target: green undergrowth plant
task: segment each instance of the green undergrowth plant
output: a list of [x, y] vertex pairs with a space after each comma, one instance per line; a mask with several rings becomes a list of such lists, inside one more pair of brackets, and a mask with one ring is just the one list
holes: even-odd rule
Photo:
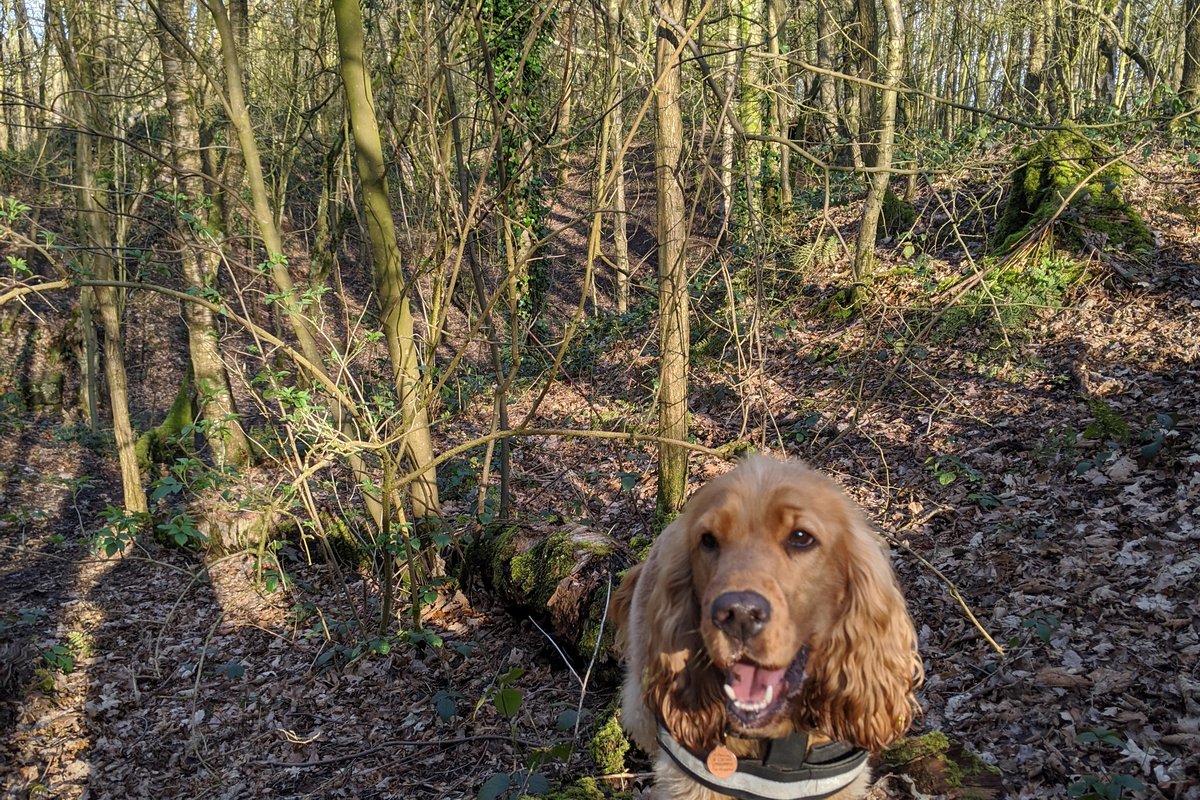
[[[490, 706], [509, 723], [515, 752], [522, 753], [513, 762], [509, 770], [496, 772], [485, 781], [477, 793], [478, 800], [511, 800], [522, 797], [543, 797], [551, 795], [550, 769], [557, 764], [567, 764], [574, 750], [573, 741], [568, 737], [546, 747], [524, 748], [518, 744], [521, 717], [527, 713], [525, 693], [515, 685], [526, 674], [523, 668], [513, 668], [495, 678], [482, 694], [474, 706], [472, 717], [477, 716], [485, 706]], [[558, 715], [555, 726], [557, 734], [564, 737], [572, 735], [579, 722], [576, 709], [563, 709]], [[444, 696], [439, 698], [444, 710], [448, 710]], [[439, 709], [439, 716], [446, 720]]]
[[136, 542], [140, 530], [149, 521], [148, 516], [129, 512], [109, 504], [101, 515], [102, 524], [92, 537], [92, 545], [95, 550], [108, 557], [123, 553]]
[[1065, 128], [1048, 133], [1038, 141], [1018, 151], [1015, 157], [1016, 166], [1008, 198], [994, 234], [995, 252], [1001, 254], [1009, 252], [1032, 232], [1051, 226], [1056, 244], [1063, 249], [1079, 252], [1086, 246], [1100, 246], [1107, 252], [1138, 259], [1148, 256], [1154, 249], [1153, 235], [1139, 214], [1130, 205], [1125, 188], [1134, 175], [1117, 151], [1079, 129]]
[[968, 330], [980, 332], [992, 339], [1007, 341], [1011, 338], [1026, 338], [1031, 332], [1031, 324], [1046, 312], [1064, 308], [1069, 302], [1071, 291], [1085, 280], [1088, 273], [1085, 265], [1077, 260], [1062, 256], [1044, 256], [1026, 260], [1011, 261], [999, 266], [985, 267], [985, 275], [979, 284], [954, 305], [943, 311], [934, 334], [934, 340], [949, 341]]
[[[1143, 792], [1147, 786], [1134, 775], [1114, 771], [1101, 774], [1082, 774], [1075, 777], [1067, 787], [1067, 796], [1081, 800], [1118, 800], [1130, 793]], [[1087, 748], [1095, 750], [1104, 755], [1110, 755], [1115, 752], [1127, 757], [1131, 755], [1124, 736], [1120, 732], [1105, 728], [1093, 728], [1076, 733], [1076, 742]]]
[[600, 717], [599, 723], [589, 743], [589, 752], [593, 761], [602, 774], [609, 775], [623, 773], [626, 769], [625, 756], [631, 746], [620, 724], [620, 705], [615, 703], [608, 707]]

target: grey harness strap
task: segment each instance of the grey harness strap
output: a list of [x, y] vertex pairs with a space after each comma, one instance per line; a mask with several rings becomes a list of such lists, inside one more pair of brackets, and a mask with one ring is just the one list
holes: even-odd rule
[[742, 800], [820, 800], [846, 788], [867, 770], [867, 753], [842, 743], [831, 743], [808, 750], [806, 734], [796, 734], [770, 742], [767, 756], [761, 761], [739, 759], [736, 772], [727, 778], [720, 778], [710, 773], [704, 760], [682, 746], [660, 723], [656, 739], [663, 750], [681, 770], [694, 780], [713, 791]]

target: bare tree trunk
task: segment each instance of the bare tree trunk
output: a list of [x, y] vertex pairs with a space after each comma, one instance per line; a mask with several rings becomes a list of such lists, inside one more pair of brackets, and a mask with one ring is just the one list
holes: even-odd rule
[[569, 17], [563, 36], [564, 65], [555, 140], [556, 151], [555, 156], [558, 163], [558, 182], [561, 187], [568, 182], [570, 174], [569, 155], [573, 109], [576, 97], [575, 83], [576, 71], [576, 60], [574, 55], [576, 15], [575, 6], [570, 6]]
[[738, 86], [739, 56], [739, 20], [731, 15], [726, 23], [725, 84], [725, 94], [730, 106], [722, 117], [721, 139], [722, 147], [720, 175], [722, 198], [722, 237], [726, 235], [733, 225], [733, 216], [734, 194], [733, 175], [735, 144], [734, 127], [729, 117], [737, 112], [733, 102]]
[[1045, 89], [1045, 75], [1050, 33], [1049, 29], [1051, 10], [1048, 4], [1053, 0], [1034, 0], [1034, 10], [1030, 30], [1030, 43], [1027, 69], [1023, 85], [1025, 106], [1030, 113], [1039, 113], [1043, 108], [1043, 96]]
[[[175, 36], [185, 36], [188, 29], [183, 3], [179, 0], [159, 0], [160, 23], [157, 30], [159, 40], [167, 105], [173, 127], [172, 152], [183, 200], [176, 215], [176, 227], [181, 243], [180, 251], [184, 277], [189, 287], [200, 294], [211, 289], [216, 285], [219, 262], [211, 235], [204, 233], [211, 229], [202, 172], [198, 113], [192, 98], [196, 94], [185, 69], [188, 62]], [[250, 457], [249, 443], [239, 424], [212, 312], [207, 307], [194, 303], [183, 303], [183, 313], [188, 332], [189, 350], [199, 407], [206, 424], [201, 427], [218, 464], [240, 465], [247, 463]]]
[[[481, 329], [488, 344], [496, 380], [495, 401], [496, 423], [500, 429], [509, 429], [507, 394], [510, 382], [506, 374], [495, 325], [488, 304], [489, 294], [482, 269], [474, 223], [471, 217], [471, 204], [468, 186], [468, 169], [465, 161], [460, 118], [450, 62], [450, 54], [445, 24], [438, 24], [439, 36], [440, 67], [445, 86], [446, 104], [454, 156], [458, 197], [466, 231], [465, 251], [481, 315]], [[511, 507], [511, 444], [509, 439], [504, 438], [499, 441], [500, 455], [500, 518], [509, 519]], [[482, 513], [485, 495], [485, 486], [479, 493], [479, 509]]]
[[610, 134], [614, 188], [612, 204], [613, 236], [614, 285], [615, 305], [618, 313], [628, 312], [630, 289], [630, 267], [627, 228], [627, 209], [625, 193], [623, 141], [624, 135], [622, 104], [621, 60], [618, 56], [620, 43], [623, 38], [623, 13], [620, 0], [606, 0], [606, 30], [609, 84], [606, 105], [610, 118]]
[[[382, 309], [382, 322], [403, 424], [403, 445], [413, 469], [427, 467], [433, 462], [434, 453], [414, 331], [414, 322], [392, 216], [381, 140], [364, 59], [362, 16], [357, 0], [334, 0], [333, 6], [337, 31], [341, 78], [345, 89], [347, 114], [351, 123], [377, 289]], [[411, 496], [414, 517], [419, 520], [437, 517], [440, 513], [435, 470], [429, 467], [414, 481]]]
[[[660, 20], [657, 38], [654, 103], [656, 114], [655, 145], [656, 166], [660, 349], [658, 412], [658, 433], [664, 438], [686, 440], [688, 429], [687, 393], [689, 348], [689, 304], [687, 286], [686, 237], [682, 155], [683, 129], [680, 103], [681, 81], [681, 63], [675, 46], [676, 38], [667, 21]], [[688, 450], [680, 445], [660, 443], [657, 511], [660, 519], [669, 519], [679, 512], [686, 498]], [[684, 0], [664, 0], [663, 9], [671, 19], [684, 23]]]
[[[283, 253], [282, 236], [268, 196], [261, 160], [243, 90], [243, 76], [232, 24], [221, 0], [202, 0], [211, 14], [219, 37], [226, 76], [228, 112], [238, 139], [250, 186], [253, 216], [267, 252], [267, 265], [276, 288], [284, 298], [284, 313], [297, 340], [305, 360], [328, 377], [313, 324], [304, 314]], [[362, 494], [366, 508], [378, 530], [382, 528], [384, 517], [384, 504], [382, 498], [372, 491], [364, 490]], [[364, 487], [378, 483], [373, 480], [360, 453], [352, 452], [347, 459], [356, 477]], [[338, 429], [349, 428], [346, 409], [334, 398], [332, 405]]]
[[874, 166], [864, 206], [863, 216], [855, 253], [854, 276], [856, 283], [862, 280], [872, 271], [877, 227], [889, 181], [894, 145], [897, 89], [902, 73], [905, 42], [904, 20], [899, 0], [882, 0], [888, 24], [887, 53], [884, 80], [886, 88], [881, 91], [879, 133]]
[[1200, 104], [1200, 0], [1186, 0], [1184, 6], [1185, 26], [1184, 44], [1182, 56], [1183, 65], [1179, 91], [1181, 99], [1189, 106]]
[[[767, 0], [767, 20], [768, 48], [773, 76], [771, 83], [771, 133], [777, 140], [788, 136], [792, 90], [788, 67], [780, 57], [784, 30], [785, 9], [781, 0]], [[792, 193], [790, 171], [791, 149], [781, 142], [773, 147], [777, 159], [778, 203], [781, 216], [786, 217], [792, 210]]]
[[738, 0], [738, 11], [733, 18], [738, 24], [738, 46], [746, 50], [738, 78], [737, 101], [730, 113], [736, 113], [745, 136], [742, 142], [741, 182], [745, 187], [745, 219], [739, 221], [749, 226], [742, 236], [762, 225], [765, 147], [760, 138], [766, 131], [766, 125], [763, 59], [757, 47], [761, 42], [760, 34], [766, 21], [764, 0]]
[[[855, 75], [862, 80], [872, 81], [876, 80], [876, 62], [879, 51], [879, 35], [877, 13], [874, 0], [855, 0], [852, 27], [854, 33], [849, 44]], [[874, 160], [868, 135], [874, 129], [876, 113], [874, 90], [863, 83], [849, 82], [848, 86], [851, 98], [846, 107], [845, 119], [851, 138], [851, 148], [856, 168], [860, 169]]]
[[[76, 133], [75, 172], [80, 226], [86, 246], [82, 256], [86, 269], [100, 281], [113, 281], [115, 277], [111, 232], [97, 196], [96, 177], [93, 164], [94, 144], [90, 130], [104, 130], [95, 103], [108, 94], [103, 86], [94, 86], [93, 71], [76, 48], [91, 45], [91, 35], [78, 27], [86, 13], [72, 13], [64, 20], [56, 5], [47, 5], [47, 17], [53, 20], [49, 33], [53, 37], [75, 92], [71, 101], [74, 113], [86, 128]], [[147, 514], [148, 504], [136, 455], [136, 437], [129, 414], [128, 379], [125, 365], [117, 293], [112, 286], [96, 286], [93, 293], [104, 333], [104, 367], [122, 482], [125, 511], [132, 514]], [[65, 23], [69, 30], [59, 27]]]
[[[220, 166], [220, 181], [221, 191], [216, 194], [217, 218], [221, 221], [223, 232], [230, 236], [234, 230], [235, 215], [238, 204], [238, 198], [246, 176], [246, 156], [240, 148], [231, 147], [226, 150], [224, 159]], [[248, 44], [249, 34], [247, 0], [230, 0], [229, 9], [229, 28], [233, 37], [233, 44], [237, 52], [245, 53]], [[232, 120], [228, 123], [230, 139], [238, 138], [238, 133]]]
[[301, 313], [295, 286], [287, 267], [281, 235], [268, 196], [260, 155], [244, 93], [244, 80], [233, 27], [222, 0], [202, 0], [212, 15], [221, 41], [222, 57], [226, 74], [226, 86], [230, 121], [235, 130], [249, 181], [252, 201], [252, 212], [266, 251], [267, 264], [275, 286], [284, 297], [284, 310], [306, 359], [315, 365], [322, 364], [322, 355], [317, 343], [315, 330], [310, 320]]
[[[95, 287], [95, 294], [104, 332], [104, 368], [123, 487], [124, 505], [128, 513], [148, 513], [148, 505], [136, 454], [137, 436], [130, 420], [128, 398], [128, 379], [125, 364], [116, 292], [112, 287]], [[78, 192], [90, 253], [86, 259], [97, 278], [102, 281], [115, 280], [107, 227], [94, 196], [94, 178], [86, 161], [91, 155], [90, 136], [80, 132], [77, 141], [77, 171], [80, 187]]]

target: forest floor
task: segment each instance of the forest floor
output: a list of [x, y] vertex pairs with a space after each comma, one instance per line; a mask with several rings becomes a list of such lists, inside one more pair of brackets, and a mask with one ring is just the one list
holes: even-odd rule
[[[970, 247], [992, 218], [955, 210], [994, 195], [994, 181], [946, 176], [917, 194], [924, 254], [887, 240], [865, 313], [841, 320], [827, 301], [848, 279], [839, 239], [853, 242], [857, 205], [838, 208], [793, 230], [794, 248], [770, 255], [782, 268], [761, 286], [734, 270], [733, 285], [763, 298], [756, 323], [736, 342], [720, 334], [727, 306], [700, 303], [691, 394], [695, 440], [713, 447], [736, 441], [805, 459], [836, 477], [896, 545], [894, 559], [918, 629], [927, 676], [918, 731], [944, 731], [997, 769], [1004, 786], [992, 795], [1028, 799], [1074, 796], [1200, 799], [1200, 223], [1200, 179], [1170, 152], [1146, 159], [1130, 195], [1157, 237], [1156, 257], [1119, 275], [1096, 258], [1086, 279], [998, 328], [999, 307], [947, 315], [927, 326], [930, 294], [973, 268], [947, 227], [953, 217]], [[272, 590], [247, 555], [204, 564], [198, 555], [146, 541], [123, 557], [102, 559], [89, 544], [106, 507], [120, 498], [115, 466], [89, 438], [53, 419], [6, 420], [0, 431], [0, 793], [14, 797], [203, 797], [460, 798], [537, 766], [556, 783], [599, 773], [584, 746], [563, 765], [550, 749], [575, 737], [582, 746], [615, 691], [609, 672], [580, 683], [588, 664], [569, 662], [532, 620], [515, 617], [472, 586], [445, 594], [425, 610], [425, 624], [444, 644], [403, 641], [352, 649], [371, 588], [365, 578], [288, 547], [291, 583]], [[651, 533], [655, 466], [651, 449], [623, 443], [549, 437], [515, 444], [515, 489], [523, 523], [546, 531], [581, 524], [625, 541]], [[653, 427], [654, 332], [636, 313], [623, 323], [588, 323], [538, 417], [554, 427]], [[587, 187], [565, 193], [552, 212], [566, 225], [554, 254], [562, 307], [571, 306]], [[480, 396], [439, 427], [443, 445], [464, 440], [488, 428], [491, 402]], [[634, 258], [650, 254], [653, 202], [643, 174]], [[692, 457], [692, 488], [728, 467], [716, 459]], [[447, 517], [471, 510], [472, 493], [446, 486]], [[921, 797], [902, 779], [881, 783], [876, 797]], [[625, 788], [644, 789], [645, 759], [632, 753]], [[697, 255], [697, 284], [721, 277]], [[443, 471], [448, 477], [472, 474], [465, 459]], [[966, 610], [1004, 651], [991, 647]], [[532, 401], [520, 394], [514, 416]]]

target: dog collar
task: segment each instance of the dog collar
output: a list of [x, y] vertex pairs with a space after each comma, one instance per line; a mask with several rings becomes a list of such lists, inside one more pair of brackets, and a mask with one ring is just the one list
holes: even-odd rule
[[866, 752], [843, 743], [833, 742], [808, 749], [808, 734], [795, 733], [781, 739], [768, 740], [766, 756], [761, 761], [739, 758], [736, 771], [727, 778], [717, 777], [709, 771], [704, 760], [675, 740], [660, 722], [657, 734], [657, 742], [677, 766], [694, 780], [711, 790], [741, 800], [817, 800], [828, 797], [845, 788], [865, 772], [868, 757]]

